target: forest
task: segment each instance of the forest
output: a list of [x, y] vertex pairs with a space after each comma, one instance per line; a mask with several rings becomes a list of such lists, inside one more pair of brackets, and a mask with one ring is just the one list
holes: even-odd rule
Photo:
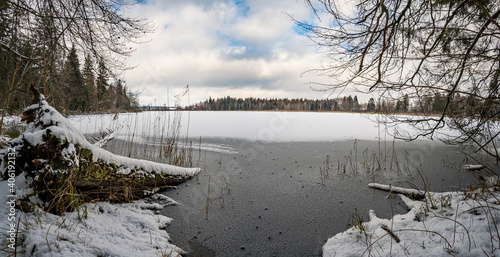
[[[404, 95], [403, 97], [390, 100], [388, 99], [377, 99], [371, 98], [365, 103], [359, 101], [357, 96], [346, 96], [329, 99], [310, 99], [298, 98], [294, 99], [282, 98], [237, 98], [229, 96], [215, 99], [211, 97], [204, 101], [188, 107], [191, 110], [209, 110], [216, 111], [239, 110], [272, 110], [295, 111], [333, 111], [356, 112], [402, 113], [433, 114], [439, 114], [445, 108], [446, 96], [437, 93], [433, 96], [429, 96], [418, 99], [410, 99], [408, 95]], [[466, 97], [458, 94], [452, 98], [452, 107], [459, 109], [458, 106], [462, 106], [469, 116], [474, 116], [477, 106], [486, 103], [472, 97]], [[498, 109], [500, 106], [496, 105], [491, 105], [491, 110]]]
[[[72, 47], [66, 56], [61, 56], [55, 60], [53, 60], [54, 64], [50, 68], [50, 75], [44, 78], [43, 75], [48, 72], [44, 66], [32, 67], [21, 83], [27, 84], [11, 92], [11, 98], [7, 110], [11, 113], [15, 113], [20, 111], [30, 103], [32, 96], [28, 92], [27, 88], [41, 78], [43, 78], [43, 92], [50, 104], [60, 111], [67, 114], [72, 113], [79, 113], [100, 112], [113, 110], [128, 111], [136, 109], [139, 104], [136, 95], [130, 92], [122, 79], [110, 79], [110, 73], [104, 62], [100, 60], [96, 63], [93, 59], [90, 54], [86, 55], [83, 62], [82, 68], [76, 48]], [[24, 61], [20, 59], [12, 67], [19, 68], [28, 66], [30, 61]], [[2, 51], [3, 57], [2, 61], [14, 61], [15, 56], [9, 57], [8, 52]], [[8, 86], [8, 83], [1, 83], [2, 87]], [[10, 90], [7, 88], [3, 88], [4, 92]], [[33, 51], [28, 48], [23, 51]], [[9, 80], [5, 76], [3, 80]]]
[[33, 97], [29, 89], [33, 86], [42, 92], [48, 103], [64, 114], [134, 110], [138, 105], [137, 95], [129, 91], [120, 71], [126, 70], [121, 56], [127, 56], [133, 49], [125, 45], [134, 34], [138, 37], [148, 30], [138, 21], [120, 16], [116, 10], [112, 10], [103, 2], [36, 1], [32, 2], [16, 1], [0, 1], [0, 92], [0, 106], [2, 117], [8, 114], [17, 114], [30, 104]]

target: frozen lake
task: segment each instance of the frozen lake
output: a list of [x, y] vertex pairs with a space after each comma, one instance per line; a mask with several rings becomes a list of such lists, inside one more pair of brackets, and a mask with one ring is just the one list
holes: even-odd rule
[[85, 134], [92, 134], [104, 129], [114, 129], [119, 137], [124, 138], [133, 134], [144, 139], [167, 133], [169, 124], [180, 120], [180, 137], [187, 135], [192, 138], [227, 138], [271, 142], [293, 142], [318, 141], [323, 142], [345, 140], [376, 140], [380, 137], [387, 140], [393, 140], [388, 134], [393, 134], [397, 127], [386, 125], [378, 125], [375, 121], [384, 119], [382, 115], [351, 113], [301, 112], [257, 111], [219, 111], [215, 112], [207, 111], [187, 111], [183, 112], [147, 112], [100, 115], [75, 116], [70, 118], [73, 124]]
[[[167, 229], [173, 242], [180, 247], [194, 252], [191, 256], [241, 256], [245, 255], [264, 256], [319, 256], [323, 245], [328, 238], [348, 228], [355, 211], [368, 221], [368, 211], [373, 208], [379, 217], [385, 218], [408, 211], [398, 197], [392, 196], [386, 199], [387, 193], [367, 188], [367, 183], [376, 182], [423, 189], [427, 187], [436, 191], [451, 190], [468, 185], [476, 175], [460, 169], [466, 161], [457, 147], [447, 146], [439, 142], [424, 140], [409, 142], [393, 141], [391, 135], [396, 128], [375, 123], [380, 116], [344, 113], [275, 112], [187, 112], [174, 113], [145, 112], [129, 114], [72, 117], [73, 124], [84, 133], [91, 134], [108, 129], [113, 129], [118, 136], [108, 144], [108, 149], [114, 152], [139, 158], [155, 156], [172, 121], [180, 119], [179, 136], [193, 138], [193, 163], [203, 169], [198, 177], [165, 194], [181, 204], [163, 209], [162, 214], [175, 219]], [[130, 151], [130, 141], [134, 142], [135, 151]], [[196, 143], [201, 136], [201, 144]]]

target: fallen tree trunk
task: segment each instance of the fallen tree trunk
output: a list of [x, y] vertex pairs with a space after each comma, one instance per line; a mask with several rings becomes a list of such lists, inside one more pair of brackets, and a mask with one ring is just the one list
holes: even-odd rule
[[381, 184], [377, 183], [372, 183], [368, 184], [369, 187], [382, 190], [387, 191], [391, 193], [393, 192], [405, 195], [415, 200], [421, 200], [425, 198], [425, 193], [426, 192], [415, 189], [410, 189], [388, 185]]
[[[146, 191], [154, 191], [161, 188], [169, 188], [185, 181], [196, 175], [200, 170], [196, 168], [185, 168], [115, 155], [87, 141], [83, 135], [73, 127], [69, 121], [47, 103], [42, 95], [32, 88], [35, 97], [34, 104], [24, 110], [22, 119], [28, 123], [27, 131], [20, 136], [8, 142], [7, 148], [0, 151], [0, 170], [3, 178], [7, 180], [12, 173], [6, 171], [14, 169], [16, 176], [24, 176], [28, 187], [33, 189], [29, 195], [23, 195], [23, 201], [28, 202], [30, 197], [34, 196], [45, 204], [39, 205], [47, 211], [57, 214], [61, 214], [66, 211], [71, 211], [85, 201], [91, 201], [104, 200], [114, 202], [127, 202], [144, 196]], [[15, 165], [9, 167], [7, 149], [14, 149], [16, 153]]]

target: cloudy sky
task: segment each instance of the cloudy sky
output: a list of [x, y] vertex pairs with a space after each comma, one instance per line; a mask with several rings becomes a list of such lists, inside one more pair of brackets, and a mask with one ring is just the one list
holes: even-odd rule
[[302, 0], [170, 0], [145, 0], [127, 10], [127, 16], [146, 18], [154, 23], [156, 31], [148, 36], [149, 43], [137, 45], [134, 53], [127, 64], [138, 67], [125, 73], [127, 84], [132, 91], [141, 91], [139, 100], [142, 105], [152, 104], [162, 105], [168, 101], [172, 104], [173, 96], [182, 92], [182, 88], [189, 84], [189, 99], [184, 97], [181, 104], [194, 103], [207, 99], [227, 96], [238, 97], [285, 98], [304, 98], [321, 99], [327, 97], [329, 93], [312, 91], [308, 82], [326, 82], [328, 78], [320, 77], [313, 73], [302, 74], [307, 70], [319, 67], [325, 60], [321, 52], [295, 25], [289, 15], [298, 20], [311, 20], [315, 18]]

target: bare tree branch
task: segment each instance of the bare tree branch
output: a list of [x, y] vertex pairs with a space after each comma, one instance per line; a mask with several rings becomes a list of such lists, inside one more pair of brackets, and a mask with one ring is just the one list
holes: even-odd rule
[[[314, 71], [331, 77], [332, 84], [324, 85], [326, 90], [343, 89], [349, 87], [354, 87], [365, 92], [378, 92], [383, 103], [400, 102], [403, 95], [407, 95], [412, 100], [413, 112], [432, 116], [409, 119], [391, 115], [393, 121], [413, 124], [420, 132], [406, 137], [409, 141], [422, 136], [432, 137], [443, 128], [458, 131], [458, 135], [442, 139], [449, 142], [471, 144], [499, 158], [497, 149], [490, 149], [498, 144], [500, 132], [500, 89], [500, 15], [500, 0], [464, 0], [460, 1], [446, 0], [431, 1], [421, 0], [367, 1], [359, 0], [350, 6], [344, 6], [334, 0], [305, 0], [307, 5], [323, 19], [313, 24], [295, 21], [309, 32], [307, 36], [322, 48], [332, 61], [327, 65]], [[325, 12], [329, 15], [331, 21], [325, 21]]]

